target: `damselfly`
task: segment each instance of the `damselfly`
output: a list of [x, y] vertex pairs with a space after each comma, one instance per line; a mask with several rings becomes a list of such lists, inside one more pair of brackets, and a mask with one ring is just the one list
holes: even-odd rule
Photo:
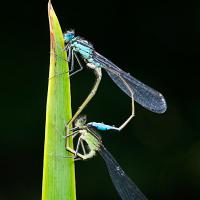
[[[91, 158], [98, 152], [101, 155], [105, 162], [110, 176], [113, 183], [116, 189], [122, 200], [147, 200], [147, 199], [144, 195], [139, 189], [136, 185], [125, 173], [115, 159], [102, 143], [102, 142], [101, 138], [93, 128], [88, 124], [86, 124], [86, 116], [80, 116], [82, 117], [78, 117], [75, 121], [75, 126], [72, 130], [71, 128], [72, 133], [68, 135], [67, 136], [67, 137], [71, 136], [75, 137], [78, 136], [78, 140], [77, 144], [76, 149], [72, 149], [67, 144], [66, 149], [74, 155], [74, 158], [78, 158], [84, 160]], [[87, 145], [88, 152], [85, 148], [85, 145]], [[82, 149], [82, 152], [80, 152], [80, 145]]]
[[[98, 88], [102, 75], [101, 68], [105, 69], [108, 74], [121, 90], [125, 92], [131, 98], [132, 102], [132, 110], [131, 114], [127, 120], [119, 127], [119, 130], [123, 129], [127, 124], [134, 116], [134, 100], [141, 105], [147, 109], [153, 112], [158, 113], [164, 113], [167, 107], [166, 102], [162, 94], [141, 82], [122, 70], [110, 61], [96, 51], [91, 43], [79, 36], [75, 36], [74, 30], [69, 30], [64, 35], [64, 39], [66, 44], [65, 49], [68, 53], [68, 61], [71, 62], [70, 69], [71, 75], [75, 74], [83, 69], [83, 67], [79, 59], [78, 54], [84, 60], [87, 66], [91, 69], [93, 69], [96, 77], [96, 81], [90, 93], [68, 124], [72, 123], [77, 117], [92, 98], [95, 94]], [[80, 68], [76, 71], [74, 71], [74, 57], [78, 63]]]

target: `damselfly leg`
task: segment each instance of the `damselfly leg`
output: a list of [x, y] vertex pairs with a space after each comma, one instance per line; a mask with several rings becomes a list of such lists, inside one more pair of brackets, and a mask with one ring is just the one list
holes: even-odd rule
[[[69, 71], [61, 72], [63, 73], [56, 74], [48, 78], [49, 79], [56, 78], [54, 77], [59, 76], [69, 73], [69, 75], [70, 77], [81, 71], [82, 71], [83, 67], [80, 61], [80, 60], [77, 55], [74, 51], [73, 49], [68, 48], [67, 51], [68, 56], [67, 59], [66, 59], [61, 56], [59, 56], [53, 52], [49, 52], [52, 54], [56, 55], [56, 57], [61, 59], [65, 61], [70, 63], [69, 66]], [[75, 62], [74, 57], [77, 61], [78, 63], [78, 67], [75, 71], [74, 69], [74, 65], [75, 67], [74, 60]]]
[[[72, 149], [69, 145], [69, 138], [71, 135], [73, 140], [76, 136], [78, 136], [81, 130], [81, 129], [76, 127], [71, 129], [67, 128], [70, 126], [66, 126], [67, 132], [66, 137], [65, 135], [66, 141], [66, 147], [65, 147], [68, 151], [74, 155], [75, 160], [84, 159], [85, 159], [85, 155], [87, 154], [84, 146], [83, 139], [82, 140], [81, 135], [78, 137], [78, 141], [76, 145], [75, 149]], [[80, 153], [79, 150], [79, 149], [81, 145], [82, 151], [84, 153]], [[71, 131], [73, 132], [69, 134], [68, 134], [70, 130]]]

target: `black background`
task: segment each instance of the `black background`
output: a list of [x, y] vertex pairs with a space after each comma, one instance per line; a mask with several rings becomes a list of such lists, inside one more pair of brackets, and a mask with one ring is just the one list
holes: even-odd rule
[[[155, 114], [148, 111], [136, 103], [136, 116], [121, 133], [110, 132], [102, 136], [105, 145], [118, 161], [126, 172], [137, 184], [149, 199], [156, 200], [200, 199], [200, 139], [199, 116], [200, 111], [199, 90], [200, 16], [200, 5], [191, 1], [186, 3], [174, 1], [163, 3], [152, 1], [103, 1], [52, 1], [53, 5], [63, 29], [75, 28], [77, 35], [83, 36], [94, 44], [96, 50], [111, 60], [120, 67], [142, 81], [161, 92], [166, 98], [168, 105], [168, 111], [162, 115]], [[1, 160], [0, 199], [6, 200], [17, 199], [41, 199], [43, 151], [45, 120], [45, 113], [48, 78], [49, 56], [49, 33], [47, 11], [47, 1], [14, 1], [1, 4], [1, 76], [0, 80], [1, 102], [1, 127], [0, 150]], [[109, 77], [104, 72], [102, 82], [95, 97], [84, 111], [90, 121], [104, 122], [110, 124], [120, 125], [130, 113], [130, 99], [118, 89]], [[110, 180], [102, 159], [98, 156], [93, 159], [83, 162], [76, 162], [77, 199], [119, 199]], [[71, 81], [73, 111], [75, 111], [84, 99], [92, 86], [94, 79], [93, 73], [85, 68], [82, 72], [74, 76]]]

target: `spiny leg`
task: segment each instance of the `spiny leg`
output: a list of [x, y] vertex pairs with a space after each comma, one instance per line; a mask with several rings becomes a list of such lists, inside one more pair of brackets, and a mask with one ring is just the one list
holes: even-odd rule
[[66, 132], [66, 136], [65, 137], [67, 138], [71, 129], [72, 132], [72, 136], [73, 134], [73, 127], [72, 129], [69, 128], [71, 127], [66, 124], [68, 123], [65, 123]]
[[86, 155], [86, 151], [82, 140], [81, 141], [81, 145], [84, 155]]
[[[69, 55], [67, 61], [65, 58], [64, 60], [68, 62], [70, 62], [70, 68], [68, 72], [71, 73], [72, 74], [69, 74], [70, 77], [81, 71], [83, 68], [83, 67], [77, 55], [73, 49], [69, 48]], [[78, 68], [75, 72], [74, 69], [74, 55], [78, 63], [79, 69]], [[68, 73], [66, 72], [62, 72], [64, 73], [58, 74], [56, 75], [61, 75], [65, 73]], [[59, 58], [63, 59], [62, 57]]]
[[[76, 137], [80, 130], [77, 130], [73, 132], [74, 133], [69, 134], [65, 137], [67, 137], [66, 148], [65, 146], [66, 150], [67, 150], [73, 154], [74, 154], [74, 159], [77, 160], [78, 160], [77, 157], [82, 158], [80, 159], [84, 159], [85, 153], [84, 155], [80, 153], [78, 153], [78, 151], [81, 143], [82, 146], [82, 140], [81, 136], [79, 136], [76, 148], [76, 150], [73, 149], [69, 146], [68, 141], [70, 139], [67, 139], [71, 136]], [[74, 128], [72, 129], [77, 129], [75, 128]]]
[[82, 139], [83, 138], [79, 137], [76, 148], [75, 155], [76, 156], [78, 152], [80, 145], [80, 143]]
[[[66, 135], [63, 137], [66, 138], [66, 143], [65, 147], [68, 148], [69, 146], [69, 138], [71, 135], [73, 140], [75, 136], [76, 137], [79, 133], [80, 130], [78, 128], [78, 131], [76, 127], [71, 129], [70, 129], [68, 125], [65, 125], [66, 129]], [[68, 133], [71, 131], [72, 131], [72, 133]]]
[[[60, 76], [64, 74], [66, 74], [71, 70], [63, 72], [62, 73], [56, 74], [52, 76], [51, 76], [48, 78], [49, 80], [58, 76]], [[66, 59], [61, 56], [59, 56], [53, 52], [49, 52], [52, 54], [56, 55], [56, 57], [57, 57], [67, 62], [68, 62], [68, 59]]]
[[80, 133], [78, 132], [72, 136], [73, 139]]
[[[74, 51], [73, 49], [69, 48], [68, 53], [69, 51], [69, 54], [67, 60], [62, 57], [57, 55], [53, 52], [51, 52], [51, 53], [56, 55], [57, 57], [66, 61], [66, 62], [70, 62], [70, 66], [69, 64], [70, 68], [69, 71], [64, 72], [57, 74], [54, 75], [48, 78], [49, 79], [51, 79], [57, 76], [59, 76], [65, 74], [69, 72], [69, 73], [71, 72], [73, 73], [69, 74], [70, 77], [79, 72], [83, 69], [83, 67], [78, 57]], [[74, 55], [78, 63], [79, 67], [80, 68], [75, 71], [74, 70]]]
[[[67, 127], [69, 126], [65, 127], [70, 131], [73, 131], [73, 132], [69, 134], [66, 134], [65, 138], [67, 138], [66, 144], [65, 148], [68, 150], [71, 149], [69, 150], [73, 150], [75, 156], [76, 157], [77, 156], [80, 145], [81, 145], [81, 146], [83, 150], [84, 155], [85, 157], [86, 152], [84, 146], [81, 136], [79, 136], [78, 141], [76, 146], [76, 150], [74, 152], [74, 149], [72, 149], [69, 145], [69, 137], [72, 136], [74, 140], [74, 136], [75, 138], [80, 132], [80, 130], [77, 130], [77, 127], [70, 129]], [[74, 131], [72, 130], [76, 130]]]
[[68, 58], [67, 56], [67, 60], [69, 63], [72, 57], [72, 49], [70, 47], [68, 50], [67, 48], [67, 52]]
[[77, 159], [76, 158], [78, 157], [82, 159], [83, 160], [85, 160], [91, 158], [95, 155], [95, 151], [90, 149], [89, 153], [86, 153], [84, 146], [82, 146], [84, 154], [78, 153], [79, 144], [83, 143], [82, 142], [82, 139], [80, 135], [79, 140], [81, 142], [77, 144], [76, 151], [73, 149], [69, 147], [66, 148], [68, 151], [74, 154], [75, 158], [75, 160], [79, 160]]
[[69, 147], [65, 148], [68, 149], [66, 150], [73, 154], [75, 159], [78, 157], [84, 160], [84, 155], [79, 153], [76, 153], [75, 150]]
[[[65, 138], [67, 138], [66, 144], [66, 148], [69, 147], [68, 138], [68, 137], [72, 136], [73, 140], [80, 132], [80, 128], [76, 127], [75, 127], [71, 129], [70, 130], [68, 125], [65, 125], [67, 130], [67, 134], [66, 134]], [[79, 145], [79, 141], [80, 143], [84, 154], [85, 156], [86, 152], [83, 142], [82, 138], [81, 140], [80, 137], [79, 137], [77, 145], [76, 152], [78, 152]], [[69, 134], [69, 131], [71, 131], [73, 132]]]
[[67, 61], [70, 62], [71, 62], [70, 65], [69, 73], [73, 71], [74, 69], [74, 54], [72, 49], [70, 49], [69, 52], [71, 52], [71, 59]]
[[68, 45], [67, 43], [63, 49], [64, 51], [69, 49], [70, 48], [70, 44], [68, 42]]
[[[77, 73], [81, 71], [83, 68], [83, 67], [76, 53], [72, 47], [70, 46], [66, 46], [68, 47], [64, 48], [64, 50], [68, 51], [68, 62], [72, 61], [71, 62], [70, 68], [69, 72], [71, 73], [70, 76], [72, 76]], [[76, 59], [80, 68], [75, 71], [74, 70], [74, 55]]]
[[[73, 136], [73, 138], [76, 137], [77, 134], [79, 133], [80, 129], [79, 127], [70, 128], [70, 124], [69, 126], [66, 122], [65, 125], [66, 131], [66, 135], [62, 137], [66, 138], [70, 136]], [[71, 130], [72, 133], [70, 133]]]
[[91, 91], [85, 100], [82, 104], [78, 109], [77, 111], [72, 118], [68, 123], [68, 126], [73, 123], [73, 122], [78, 116], [89, 102], [94, 96], [95, 95], [101, 80], [102, 75], [101, 68], [95, 68], [94, 71], [96, 78], [95, 84], [94, 85]]
[[73, 138], [77, 136], [76, 135], [80, 132], [79, 131], [78, 129], [77, 131], [75, 131], [72, 133], [65, 135], [64, 138], [69, 138], [67, 137], [73, 136]]
[[[69, 146], [69, 137], [72, 136], [73, 136], [73, 139], [79, 132], [79, 130], [75, 131], [73, 133], [66, 135], [67, 140], [66, 141], [66, 147], [65, 145], [66, 150], [73, 154], [75, 156], [70, 156], [76, 160], [80, 160], [78, 159], [81, 158], [82, 160], [84, 155], [79, 153], [78, 152], [79, 147], [80, 145], [81, 137], [79, 137], [76, 149], [76, 151]], [[80, 157], [78, 158], [76, 157]]]
[[[74, 51], [72, 51], [74, 56], [72, 57], [76, 56], [75, 57], [78, 63], [80, 68], [75, 71], [74, 72], [70, 74], [70, 77], [81, 71], [83, 68], [83, 67], [77, 55]], [[74, 64], [74, 59], [73, 62]], [[73, 70], [72, 69], [72, 71], [73, 71]], [[70, 70], [70, 72], [71, 72], [71, 71]]]

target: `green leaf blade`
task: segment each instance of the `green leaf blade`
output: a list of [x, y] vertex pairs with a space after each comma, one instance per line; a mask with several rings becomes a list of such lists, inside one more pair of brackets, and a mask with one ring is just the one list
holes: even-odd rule
[[[43, 177], [42, 200], [76, 200], [75, 181], [74, 163], [73, 159], [63, 157], [69, 156], [65, 148], [65, 140], [63, 136], [65, 135], [65, 123], [71, 119], [71, 106], [70, 83], [68, 71], [68, 66], [66, 61], [67, 57], [66, 53], [67, 52], [63, 51], [64, 46], [64, 42], [62, 32], [57, 18], [52, 6], [49, 1], [48, 8], [48, 13], [49, 17], [51, 46], [50, 63], [49, 81], [47, 101], [46, 120], [45, 137], [44, 160]], [[72, 139], [70, 142], [72, 147]]]

